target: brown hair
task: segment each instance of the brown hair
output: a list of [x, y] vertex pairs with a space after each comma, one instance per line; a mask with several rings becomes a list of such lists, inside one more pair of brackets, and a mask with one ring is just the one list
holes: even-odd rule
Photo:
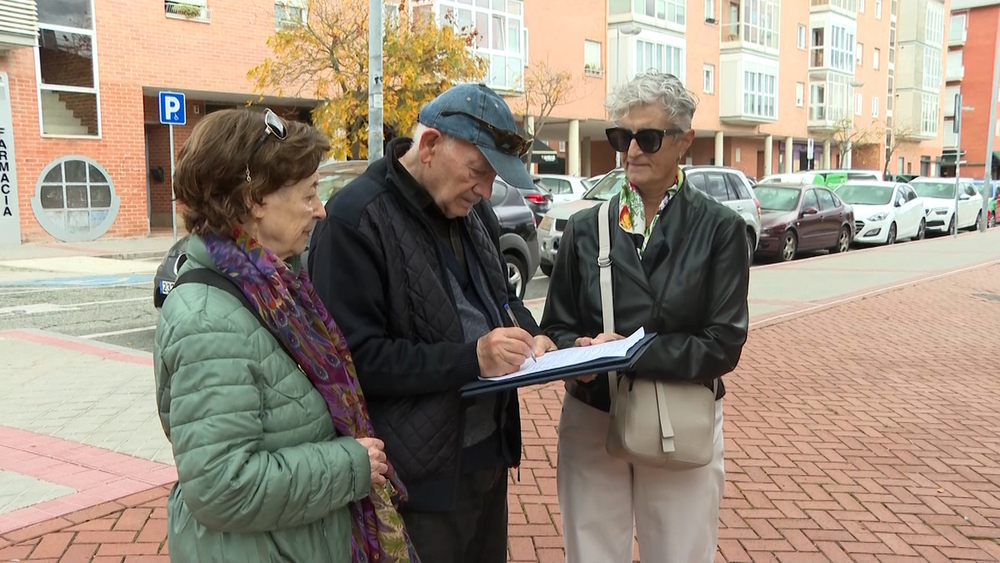
[[[262, 204], [264, 196], [277, 191], [286, 185], [303, 180], [314, 173], [330, 148], [328, 138], [315, 128], [300, 122], [283, 120], [288, 134], [283, 141], [270, 134], [248, 163], [254, 145], [265, 130], [264, 113], [243, 109], [228, 109], [212, 113], [199, 122], [179, 153], [173, 181], [176, 199], [185, 205], [184, 219], [187, 230], [191, 232], [211, 231], [223, 236], [229, 236], [235, 226], [246, 222], [250, 217], [251, 203]], [[253, 185], [247, 182], [248, 165]]]

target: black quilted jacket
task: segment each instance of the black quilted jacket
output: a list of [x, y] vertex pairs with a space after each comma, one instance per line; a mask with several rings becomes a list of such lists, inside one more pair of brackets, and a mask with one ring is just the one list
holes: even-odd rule
[[[319, 294], [347, 338], [377, 436], [385, 441], [387, 454], [408, 490], [411, 510], [450, 510], [458, 475], [463, 405], [458, 390], [480, 376], [475, 343], [466, 343], [435, 235], [415, 197], [413, 181], [392, 156], [378, 160], [327, 204], [327, 218], [318, 225], [312, 238], [308, 269]], [[521, 326], [533, 334], [539, 333], [536, 322], [508, 286], [499, 247], [499, 224], [487, 201], [478, 204], [464, 222], [497, 304], [509, 302]], [[510, 467], [520, 464], [520, 423], [516, 391], [501, 395], [497, 420], [504, 446], [502, 455]], [[396, 139], [386, 148], [388, 156], [404, 149], [410, 139]]]

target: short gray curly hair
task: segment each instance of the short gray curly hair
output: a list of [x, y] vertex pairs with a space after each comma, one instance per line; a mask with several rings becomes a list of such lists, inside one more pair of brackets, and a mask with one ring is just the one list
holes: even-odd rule
[[605, 107], [613, 121], [617, 121], [625, 116], [634, 108], [641, 105], [659, 105], [663, 110], [670, 121], [677, 127], [686, 130], [690, 130], [697, 103], [693, 95], [685, 87], [681, 80], [674, 75], [651, 69], [644, 73], [639, 74], [625, 84], [614, 89], [605, 102]]

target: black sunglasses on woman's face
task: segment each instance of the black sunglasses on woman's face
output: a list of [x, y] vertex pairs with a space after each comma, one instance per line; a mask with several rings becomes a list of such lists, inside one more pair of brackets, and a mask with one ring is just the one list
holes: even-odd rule
[[634, 133], [627, 129], [620, 127], [606, 129], [606, 134], [609, 142], [613, 149], [618, 152], [628, 152], [633, 138], [642, 152], [649, 154], [655, 153], [660, 150], [664, 137], [668, 135], [675, 135], [684, 133], [684, 129], [674, 128], [664, 130], [656, 129], [642, 129]]

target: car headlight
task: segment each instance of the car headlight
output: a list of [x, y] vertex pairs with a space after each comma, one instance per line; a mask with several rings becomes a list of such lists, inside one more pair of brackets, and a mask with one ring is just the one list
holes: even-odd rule
[[950, 210], [949, 208], [945, 207], [938, 207], [932, 209], [931, 212], [941, 215], [947, 214]]
[[888, 216], [888, 212], [879, 212], [867, 218], [867, 221], [872, 222], [876, 222], [884, 220]]

